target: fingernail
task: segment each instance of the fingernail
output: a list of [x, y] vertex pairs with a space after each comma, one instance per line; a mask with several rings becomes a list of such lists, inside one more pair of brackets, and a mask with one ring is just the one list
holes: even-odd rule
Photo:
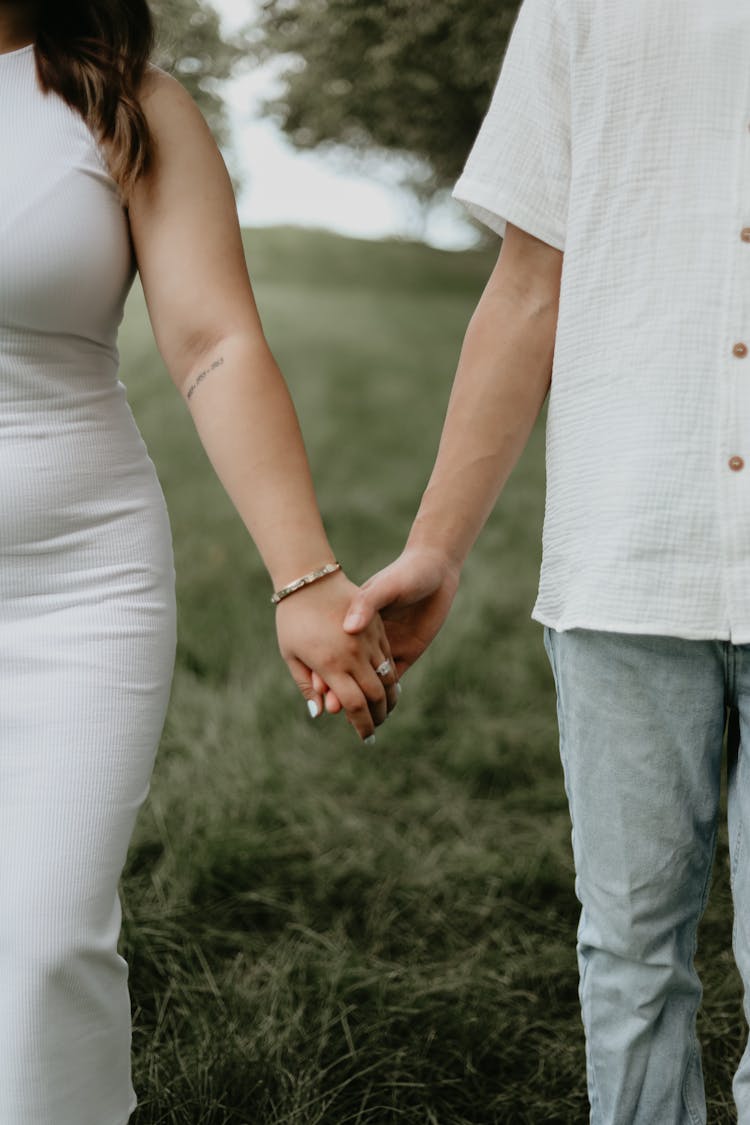
[[369, 746], [376, 744], [376, 736], [373, 734], [363, 740], [364, 744]]
[[396, 682], [395, 687], [395, 691], [397, 696], [401, 696], [402, 692], [402, 688], [400, 682]]
[[313, 700], [307, 700], [307, 707], [311, 718], [316, 719], [320, 713], [319, 708], [317, 701]]
[[345, 618], [344, 625], [345, 628], [350, 628], [355, 629], [361, 626], [363, 618], [360, 614], [355, 613], [349, 615]]

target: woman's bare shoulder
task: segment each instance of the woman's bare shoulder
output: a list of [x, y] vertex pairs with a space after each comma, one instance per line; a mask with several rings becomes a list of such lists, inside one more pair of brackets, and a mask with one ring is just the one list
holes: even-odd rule
[[151, 127], [157, 134], [167, 129], [207, 129], [205, 120], [193, 98], [178, 80], [161, 68], [153, 64], [148, 64], [139, 89], [139, 101]]

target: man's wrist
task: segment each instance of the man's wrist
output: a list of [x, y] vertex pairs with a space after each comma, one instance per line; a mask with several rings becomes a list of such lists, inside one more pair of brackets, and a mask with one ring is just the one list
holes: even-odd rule
[[430, 556], [443, 570], [459, 574], [465, 561], [465, 554], [458, 551], [454, 544], [450, 544], [444, 536], [430, 528], [417, 519], [414, 524], [405, 545], [404, 554], [412, 552]]

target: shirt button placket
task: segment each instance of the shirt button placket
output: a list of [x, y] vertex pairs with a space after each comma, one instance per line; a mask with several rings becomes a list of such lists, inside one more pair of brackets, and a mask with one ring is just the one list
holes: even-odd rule
[[[741, 472], [745, 466], [744, 458], [738, 455], [734, 455], [729, 458], [727, 463], [730, 470], [735, 473]], [[734, 344], [733, 351], [733, 355], [739, 359], [745, 359], [748, 355], [748, 345], [743, 341], [739, 341]], [[750, 226], [746, 226], [741, 229], [740, 234], [741, 241], [746, 244], [750, 244]], [[748, 132], [750, 132], [750, 122], [746, 124]]]
[[[740, 455], [734, 455], [728, 459], [728, 466], [731, 471], [736, 473], [742, 471], [745, 466], [745, 461]], [[747, 357], [748, 353], [748, 347], [745, 343], [740, 341], [735, 344], [733, 348], [733, 355], [738, 358], [743, 359]], [[750, 228], [743, 229], [743, 241], [750, 242]], [[745, 239], [745, 233], [749, 235]]]
[[743, 136], [736, 153], [736, 182], [733, 186], [737, 207], [732, 223], [724, 235], [734, 243], [727, 250], [726, 328], [737, 335], [723, 340], [724, 360], [718, 385], [719, 399], [717, 404], [720, 420], [718, 453], [722, 476], [718, 494], [720, 555], [719, 573], [723, 592], [724, 612], [730, 638], [738, 628], [745, 628], [750, 612], [746, 578], [750, 545], [750, 475], [744, 471], [750, 464], [750, 324], [750, 213], [746, 202], [750, 185], [750, 117], [743, 106]]

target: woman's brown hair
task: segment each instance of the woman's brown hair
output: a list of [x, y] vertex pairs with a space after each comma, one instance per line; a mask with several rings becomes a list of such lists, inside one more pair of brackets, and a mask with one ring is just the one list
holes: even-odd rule
[[39, 0], [35, 51], [39, 78], [44, 89], [54, 91], [81, 115], [106, 152], [110, 171], [126, 202], [138, 177], [148, 169], [153, 156], [153, 139], [137, 96], [153, 46], [154, 26], [147, 0]]

